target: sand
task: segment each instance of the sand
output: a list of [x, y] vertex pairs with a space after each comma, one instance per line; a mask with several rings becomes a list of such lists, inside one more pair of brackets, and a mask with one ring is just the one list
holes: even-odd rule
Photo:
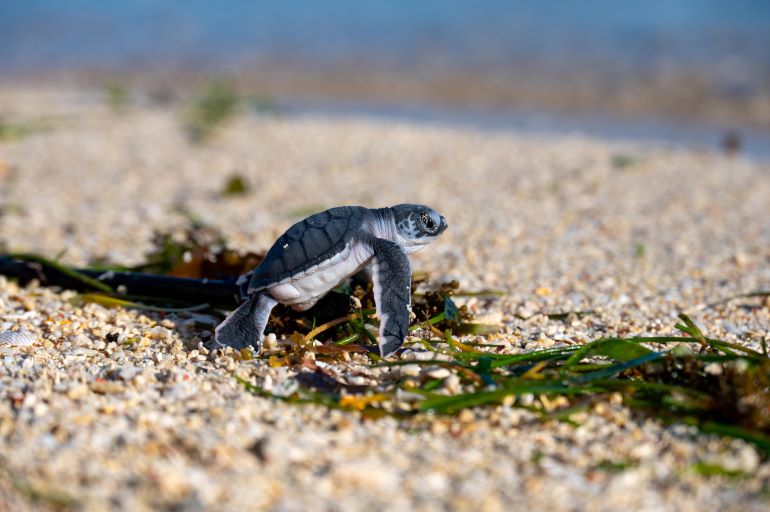
[[[183, 135], [181, 108], [135, 106], [116, 113], [91, 94], [5, 89], [0, 96], [0, 112], [12, 120], [53, 119], [49, 131], [0, 142], [0, 240], [8, 250], [36, 252], [78, 265], [101, 259], [128, 265], [143, 261], [154, 231], [181, 230], [191, 215], [222, 231], [235, 249], [265, 250], [281, 232], [308, 212], [346, 203], [379, 206], [413, 201], [430, 205], [447, 217], [450, 228], [436, 243], [412, 257], [413, 267], [437, 280], [457, 279], [467, 290], [503, 290], [501, 299], [467, 301], [480, 320], [502, 324], [495, 340], [512, 352], [588, 341], [606, 335], [675, 334], [676, 313], [688, 312], [710, 335], [756, 348], [770, 336], [770, 308], [758, 298], [708, 305], [738, 293], [770, 289], [770, 166], [739, 157], [572, 136], [546, 137], [374, 119], [239, 115], [204, 145], [191, 144]], [[24, 329], [36, 338], [30, 346], [0, 345], [0, 509], [21, 510], [74, 507], [78, 509], [345, 510], [545, 509], [554, 510], [761, 510], [768, 506], [769, 465], [751, 445], [634, 415], [616, 400], [604, 403], [581, 416], [580, 426], [538, 422], [525, 411], [506, 404], [450, 418], [425, 416], [416, 421], [372, 420], [314, 405], [299, 406], [254, 396], [233, 379], [236, 374], [273, 390], [286, 385], [299, 368], [271, 368], [263, 361], [243, 361], [235, 352], [209, 351], [210, 330], [178, 316], [73, 303], [75, 292], [19, 285], [0, 277], [0, 331]], [[242, 197], [223, 197], [222, 186], [233, 173], [245, 177], [253, 191]], [[379, 377], [354, 361], [333, 368], [344, 381]], [[700, 462], [745, 472], [743, 478], [706, 477], [693, 470]], [[583, 319], [550, 320], [545, 313], [591, 309], [597, 313]]]

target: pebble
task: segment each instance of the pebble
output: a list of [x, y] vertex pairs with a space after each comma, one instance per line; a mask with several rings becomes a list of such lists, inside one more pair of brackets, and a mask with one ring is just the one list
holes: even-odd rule
[[425, 370], [425, 375], [433, 379], [446, 379], [453, 373], [449, 370], [445, 368], [439, 367], [437, 368], [433, 368]]
[[277, 338], [275, 334], [276, 333], [268, 333], [265, 337], [263, 343], [264, 348], [267, 350], [273, 349], [277, 347]]
[[410, 377], [416, 377], [420, 375], [420, 366], [415, 364], [409, 364], [401, 367], [400, 369], [400, 373], [405, 376]]

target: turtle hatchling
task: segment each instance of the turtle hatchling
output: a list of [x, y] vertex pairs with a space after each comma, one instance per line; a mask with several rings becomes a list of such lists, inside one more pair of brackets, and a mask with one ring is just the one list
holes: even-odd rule
[[300, 311], [306, 310], [348, 277], [370, 266], [377, 313], [380, 321], [379, 348], [383, 357], [391, 354], [401, 346], [407, 333], [411, 301], [411, 270], [407, 255], [419, 250], [437, 238], [448, 227], [445, 218], [427, 206], [410, 204], [376, 209], [354, 206], [336, 207], [313, 215], [293, 225], [275, 242], [259, 266], [239, 279], [243, 292], [243, 303], [216, 328], [215, 337], [219, 344], [240, 349], [251, 344], [259, 352], [271, 311], [276, 304], [281, 303]]

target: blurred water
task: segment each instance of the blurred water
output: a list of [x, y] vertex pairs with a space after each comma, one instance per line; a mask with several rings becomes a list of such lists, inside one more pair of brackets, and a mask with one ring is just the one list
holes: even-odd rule
[[427, 62], [450, 66], [503, 66], [522, 61], [536, 61], [546, 66], [642, 66], [669, 62], [682, 65], [707, 67], [716, 62], [731, 67], [751, 62], [749, 73], [770, 68], [770, 2], [766, 0], [455, 0], [297, 0], [293, 1], [201, 0], [171, 1], [139, 0], [1, 0], [0, 5], [0, 77], [54, 68], [152, 69], [175, 64], [223, 71], [250, 58], [285, 54], [307, 65], [322, 65], [326, 62], [360, 58], [402, 68]]
[[36, 79], [97, 72], [98, 81], [117, 73], [159, 76], [177, 86], [193, 74], [237, 76], [253, 87], [289, 105], [305, 104], [305, 111], [345, 112], [511, 127], [528, 131], [580, 131], [605, 136], [638, 137], [714, 148], [727, 131], [737, 129], [749, 154], [770, 156], [770, 0], [260, 0], [167, 0], [0, 0], [0, 79]]
[[544, 136], [558, 135], [595, 137], [620, 143], [632, 143], [634, 147], [647, 146], [651, 148], [686, 149], [724, 153], [724, 139], [727, 133], [732, 133], [740, 139], [740, 152], [757, 161], [770, 162], [770, 132], [763, 130], [741, 130], [734, 132], [726, 132], [724, 127], [710, 123], [690, 123], [659, 118], [653, 119], [624, 119], [593, 114], [589, 116], [568, 116], [540, 111], [492, 111], [484, 109], [448, 109], [429, 106], [403, 106], [326, 102], [322, 103], [298, 103], [287, 106], [288, 113], [297, 117], [311, 117], [318, 116], [340, 118], [364, 117], [388, 121], [407, 121], [424, 125], [465, 127], [490, 133], [514, 131], [519, 135]]

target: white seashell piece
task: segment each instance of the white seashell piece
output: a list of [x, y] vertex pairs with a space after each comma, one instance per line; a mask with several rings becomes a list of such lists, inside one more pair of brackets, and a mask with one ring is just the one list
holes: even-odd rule
[[9, 331], [0, 331], [0, 345], [23, 346], [28, 346], [32, 344], [36, 341], [36, 335], [26, 330], [13, 331], [7, 330]]

